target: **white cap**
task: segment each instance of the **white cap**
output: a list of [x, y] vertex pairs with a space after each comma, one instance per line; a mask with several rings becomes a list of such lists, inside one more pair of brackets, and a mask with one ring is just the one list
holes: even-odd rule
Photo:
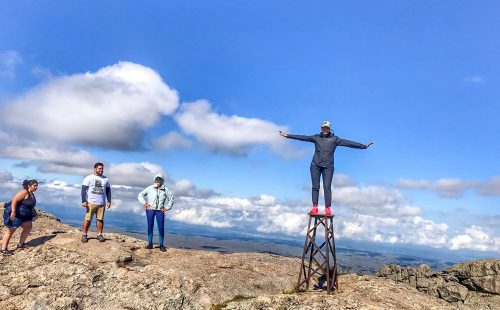
[[330, 122], [325, 120], [325, 122], [324, 120], [321, 126], [322, 127], [326, 127], [331, 128], [331, 124]]

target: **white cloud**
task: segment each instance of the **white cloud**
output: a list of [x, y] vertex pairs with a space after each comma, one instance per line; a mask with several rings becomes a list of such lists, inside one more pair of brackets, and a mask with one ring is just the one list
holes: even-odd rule
[[344, 174], [338, 173], [339, 174], [334, 174], [332, 181], [332, 187], [334, 188], [347, 187], [356, 185], [356, 183], [352, 180], [350, 176]]
[[419, 216], [403, 216], [393, 217], [386, 215], [379, 216], [362, 214], [353, 214], [342, 217], [343, 219], [337, 221], [337, 236], [360, 240], [368, 240], [374, 242], [397, 243], [407, 243], [438, 247], [442, 247], [447, 245], [447, 233], [448, 225], [441, 223], [437, 223], [433, 221], [424, 219]]
[[37, 201], [39, 203], [54, 205], [74, 206], [84, 209], [80, 206], [81, 200], [81, 184], [70, 184], [66, 182], [58, 180], [53, 180], [46, 183], [40, 184], [36, 193]]
[[5, 170], [0, 170], [0, 183], [6, 182], [14, 180], [14, 178], [13, 176], [9, 171]]
[[225, 115], [216, 113], [212, 108], [210, 103], [205, 100], [199, 100], [191, 103], [183, 103], [180, 108], [179, 112], [174, 116], [175, 120], [185, 133], [195, 136], [197, 140], [203, 143], [211, 150], [217, 152], [221, 152], [237, 156], [242, 156], [246, 155], [254, 148], [260, 145], [264, 145], [270, 147], [273, 152], [285, 157], [293, 157], [299, 154], [291, 148], [290, 144], [283, 138], [278, 135], [278, 130], [286, 130], [286, 127], [277, 125], [271, 122], [255, 118], [247, 118], [235, 115]]
[[333, 197], [334, 203], [343, 206], [366, 213], [375, 213], [380, 214], [382, 208], [387, 209], [392, 213], [394, 210], [395, 206], [402, 206], [404, 202], [404, 196], [398, 191], [393, 189], [376, 186], [361, 187], [353, 186], [345, 186], [347, 187], [333, 188]]
[[[111, 185], [120, 185], [140, 187], [144, 188], [149, 185], [153, 184], [155, 175], [163, 173], [165, 181], [168, 181], [169, 179], [162, 167], [158, 165], [147, 162], [136, 163], [134, 162], [127, 163], [113, 164], [104, 167], [104, 174], [109, 178]], [[91, 168], [87, 174], [92, 173], [93, 167]]]
[[471, 76], [464, 78], [463, 79], [464, 82], [469, 83], [482, 84], [486, 82], [485, 78], [483, 76], [479, 75], [474, 75], [472, 76]]
[[254, 200], [254, 202], [256, 205], [263, 206], [272, 206], [276, 204], [276, 198], [273, 196], [262, 194]]
[[439, 196], [447, 198], [458, 198], [462, 196], [466, 190], [474, 188], [478, 186], [481, 188], [485, 188], [479, 182], [473, 181], [462, 180], [460, 179], [442, 178], [433, 183], [423, 180], [414, 180], [402, 179], [398, 181], [397, 186], [402, 189], [418, 189], [435, 191]]
[[450, 198], [457, 198], [462, 196], [465, 190], [472, 187], [473, 183], [468, 181], [464, 181], [459, 179], [440, 179], [433, 185], [433, 189], [438, 192], [439, 196]]
[[161, 137], [157, 139], [154, 143], [154, 147], [159, 150], [167, 150], [177, 148], [187, 148], [192, 146], [192, 142], [188, 139], [185, 137], [174, 131], [172, 131]]
[[256, 228], [256, 230], [260, 232], [271, 233], [283, 233], [291, 235], [303, 235], [305, 234], [308, 217], [305, 213], [291, 212], [281, 212], [273, 216]]
[[6, 51], [0, 52], [0, 77], [5, 77], [11, 80], [15, 79], [15, 70], [16, 66], [22, 63], [22, 59], [20, 55], [16, 51], [12, 50], [8, 50]]
[[477, 192], [481, 195], [492, 196], [500, 196], [500, 176], [495, 176], [486, 181], [479, 184], [477, 184], [476, 188]]
[[429, 183], [427, 181], [423, 180], [415, 180], [405, 179], [401, 179], [397, 182], [397, 186], [400, 188], [405, 189], [428, 189], [431, 187]]
[[117, 64], [102, 68], [96, 71], [53, 78], [28, 92], [23, 96], [9, 103], [1, 109], [0, 119], [12, 129], [26, 136], [66, 143], [77, 143], [114, 149], [134, 149], [142, 147], [145, 129], [150, 128], [158, 122], [161, 116], [172, 114], [178, 106], [178, 94], [164, 83], [158, 73], [148, 67], [128, 62], [120, 62]]
[[174, 192], [176, 196], [186, 197], [203, 198], [207, 198], [219, 195], [211, 189], [200, 189], [195, 186], [190, 180], [182, 179], [177, 181], [169, 182], [170, 189]]
[[212, 208], [204, 207], [200, 207], [198, 208], [194, 208], [174, 210], [173, 214], [171, 218], [178, 221], [191, 224], [203, 225], [207, 225], [212, 227], [221, 228], [226, 228], [233, 227], [233, 224], [230, 218], [228, 218], [222, 214], [221, 214], [220, 210]]
[[[481, 251], [493, 251], [500, 252], [500, 238], [483, 228], [476, 226], [467, 227], [463, 233], [450, 230], [446, 223], [424, 218], [419, 207], [409, 205], [397, 190], [374, 186], [360, 188], [351, 186], [342, 189], [339, 199], [334, 206], [335, 220], [335, 230], [337, 238], [346, 238], [376, 242], [414, 244], [443, 248], [457, 249], [464, 248]], [[281, 234], [303, 238], [307, 224], [307, 207], [302, 203], [281, 203], [273, 195], [263, 194], [252, 198], [230, 197], [220, 195], [211, 190], [200, 191], [190, 180], [172, 180], [167, 177], [167, 183], [174, 192], [175, 198], [174, 208], [169, 215], [173, 220], [196, 225], [206, 225], [216, 228], [241, 230], [245, 232]], [[149, 163], [127, 163], [112, 165], [106, 169], [113, 185], [112, 194], [113, 198], [112, 211], [142, 213], [144, 208], [137, 202], [137, 194], [147, 185], [151, 184], [154, 173], [163, 170], [159, 166]], [[80, 184], [68, 184], [57, 180], [42, 184], [37, 195], [40, 203], [72, 205], [79, 209], [80, 191]], [[20, 182], [7, 171], [0, 171], [0, 189], [4, 193], [13, 193], [20, 188]]]
[[35, 66], [31, 71], [31, 73], [32, 75], [41, 79], [50, 79], [54, 77], [54, 76], [49, 68], [39, 67], [41, 66]]
[[87, 151], [63, 147], [59, 147], [51, 145], [32, 144], [27, 146], [6, 146], [0, 147], [0, 157], [29, 160], [27, 161], [38, 166], [38, 170], [42, 172], [49, 173], [76, 174], [82, 174], [88, 171], [98, 159]]
[[465, 233], [457, 236], [451, 239], [450, 244], [450, 249], [454, 250], [463, 248], [476, 250], [481, 251], [491, 251], [500, 252], [500, 237], [491, 237], [485, 232], [483, 228], [474, 225], [465, 229]]

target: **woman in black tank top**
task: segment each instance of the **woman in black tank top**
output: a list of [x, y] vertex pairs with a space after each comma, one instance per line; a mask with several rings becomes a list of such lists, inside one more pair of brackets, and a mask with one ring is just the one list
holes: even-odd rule
[[25, 248], [25, 241], [32, 228], [32, 221], [36, 213], [34, 209], [36, 204], [36, 199], [34, 193], [38, 187], [38, 182], [35, 180], [23, 180], [23, 189], [15, 195], [11, 202], [5, 204], [3, 217], [4, 219], [5, 230], [3, 235], [1, 247], [1, 253], [5, 256], [13, 255], [13, 252], [8, 250], [8, 245], [11, 237], [18, 227], [22, 227], [23, 228], [17, 248], [21, 249]]

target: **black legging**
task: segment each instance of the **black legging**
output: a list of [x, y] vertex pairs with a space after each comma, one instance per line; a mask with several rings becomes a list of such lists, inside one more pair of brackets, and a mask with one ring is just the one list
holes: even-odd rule
[[320, 184], [320, 177], [322, 174], [323, 181], [323, 185], [325, 200], [325, 207], [331, 207], [332, 194], [331, 187], [334, 170], [333, 166], [325, 167], [321, 167], [311, 164], [310, 169], [312, 185], [312, 199], [313, 205], [317, 205], [318, 203]]

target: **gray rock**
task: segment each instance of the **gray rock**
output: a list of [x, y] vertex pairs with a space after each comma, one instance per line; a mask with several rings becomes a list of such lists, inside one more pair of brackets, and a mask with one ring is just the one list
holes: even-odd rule
[[484, 259], [470, 262], [457, 264], [444, 270], [443, 273], [455, 276], [459, 281], [470, 289], [493, 294], [500, 294], [500, 259]]
[[447, 282], [437, 288], [440, 297], [445, 300], [449, 302], [463, 302], [467, 297], [468, 293], [468, 289], [464, 286], [456, 282]]

